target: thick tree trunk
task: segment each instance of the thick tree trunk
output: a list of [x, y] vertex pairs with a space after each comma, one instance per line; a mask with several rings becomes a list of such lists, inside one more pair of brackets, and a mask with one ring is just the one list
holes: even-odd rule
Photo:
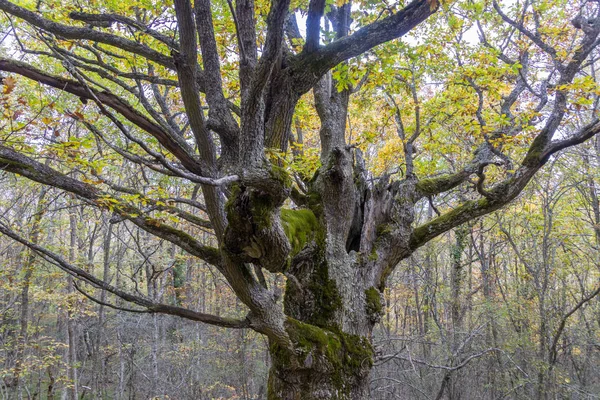
[[373, 353], [369, 338], [360, 336], [334, 332], [309, 325], [296, 320], [290, 320], [287, 324], [287, 329], [295, 343], [294, 351], [282, 348], [276, 344], [271, 344], [270, 349], [272, 361], [268, 384], [268, 400], [358, 400], [369, 399], [369, 376], [373, 363]]
[[[284, 304], [287, 319], [284, 325], [294, 348], [286, 348], [275, 342], [269, 343], [272, 362], [268, 388], [269, 400], [310, 400], [314, 399], [357, 400], [368, 399], [369, 375], [373, 365], [374, 353], [370, 339], [374, 324], [380, 317], [382, 307], [380, 291], [373, 287], [365, 288], [365, 279], [361, 276], [367, 268], [361, 258], [353, 252], [342, 254], [334, 252], [332, 236], [322, 237], [317, 232], [314, 243], [306, 247], [294, 257], [286, 275], [288, 276]], [[331, 272], [342, 270], [347, 273]]]

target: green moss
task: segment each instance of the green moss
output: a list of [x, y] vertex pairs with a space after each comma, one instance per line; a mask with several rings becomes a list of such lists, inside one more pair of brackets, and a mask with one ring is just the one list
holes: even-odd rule
[[230, 218], [229, 214], [233, 214], [230, 216], [234, 216], [236, 214], [235, 209], [235, 202], [238, 197], [241, 190], [240, 186], [237, 182], [233, 182], [230, 188], [230, 192], [228, 196], [228, 198], [225, 204], [225, 209], [227, 213], [228, 218]]
[[[337, 330], [329, 330], [305, 323], [289, 317], [286, 322], [286, 329], [295, 348], [293, 352], [273, 343], [270, 348], [275, 368], [279, 371], [289, 369], [293, 370], [308, 369], [314, 374], [324, 377], [328, 375], [330, 380], [338, 391], [338, 396], [334, 398], [345, 399], [349, 395], [353, 382], [364, 377], [364, 372], [369, 371], [373, 364], [373, 349], [368, 339], [360, 336], [348, 334]], [[310, 356], [310, 361], [306, 360]]]
[[348, 373], [354, 373], [368, 366], [370, 368], [373, 364], [373, 358], [374, 352], [372, 346], [367, 338], [356, 335], [354, 335], [338, 332], [338, 336], [340, 337], [343, 347], [345, 351], [344, 368]]
[[[323, 231], [320, 227], [314, 233], [314, 245], [309, 249], [312, 253], [300, 261], [300, 270], [295, 269], [299, 266], [292, 261], [290, 267], [290, 273], [297, 274], [303, 288], [300, 291], [292, 279], [287, 281], [284, 302], [286, 313], [313, 325], [329, 329], [336, 329], [336, 319], [338, 310], [342, 308], [342, 300], [334, 280], [330, 279], [328, 265], [325, 256], [325, 241]], [[305, 263], [310, 258], [310, 264]]]
[[237, 208], [239, 203], [239, 197], [242, 189], [238, 183], [233, 183], [230, 189], [230, 192], [226, 203], [225, 204], [225, 209], [228, 222], [227, 230], [238, 231], [244, 228], [245, 222], [240, 212]]
[[439, 192], [442, 186], [451, 175], [443, 175], [433, 178], [427, 178], [419, 180], [415, 188], [422, 193], [427, 194], [434, 194]]
[[376, 248], [373, 248], [371, 252], [368, 257], [368, 260], [374, 262], [376, 262], [378, 259], [378, 254], [376, 250]]
[[323, 356], [337, 369], [341, 369], [350, 372], [354, 369], [363, 367], [362, 363], [367, 362], [370, 367], [372, 361], [373, 351], [372, 347], [367, 339], [357, 335], [348, 334], [340, 331], [334, 331], [325, 329], [290, 318], [287, 319], [287, 329], [291, 339], [297, 347], [300, 353], [307, 355], [311, 352], [315, 352], [319, 355]]
[[489, 206], [491, 202], [486, 198], [480, 198], [482, 199], [468, 201], [448, 212], [447, 212], [420, 226], [414, 230], [410, 242], [411, 248], [415, 249], [426, 243], [427, 241], [444, 232], [456, 225], [456, 219], [457, 219], [472, 212], [474, 216], [476, 211]]
[[317, 217], [321, 216], [323, 213], [323, 204], [321, 195], [317, 192], [313, 190], [312, 190], [307, 193], [307, 204], [309, 208], [310, 208]]
[[285, 169], [277, 165], [272, 164], [271, 167], [270, 172], [272, 177], [276, 180], [282, 183], [283, 187], [287, 188], [291, 188], [292, 186], [292, 180], [290, 176]]
[[33, 166], [13, 160], [14, 159], [2, 158], [0, 156], [0, 163], [5, 165], [5, 169], [7, 165], [8, 166], [12, 166], [17, 167], [22, 169], [34, 171], [35, 170]]
[[253, 193], [251, 197], [251, 209], [252, 219], [254, 223], [259, 230], [266, 229], [271, 227], [273, 215], [273, 211], [275, 207], [270, 196], [265, 195], [261, 195], [257, 193]]
[[296, 210], [282, 209], [281, 212], [281, 220], [286, 235], [292, 247], [292, 256], [298, 254], [305, 246], [309, 241], [314, 240], [318, 230], [319, 230], [319, 224], [315, 215], [311, 210], [303, 209]]
[[329, 274], [328, 267], [323, 255], [321, 261], [315, 269], [313, 278], [307, 288], [314, 294], [314, 312], [310, 319], [310, 323], [323, 327], [335, 328], [334, 323], [336, 312], [343, 307], [342, 300], [334, 280], [329, 278]]
[[380, 293], [375, 287], [371, 287], [365, 290], [366, 300], [366, 310], [369, 316], [373, 319], [377, 320], [382, 313], [383, 309]]
[[376, 237], [380, 237], [384, 235], [389, 234], [391, 233], [393, 228], [392, 227], [390, 224], [384, 224], [379, 224], [376, 228]]
[[298, 287], [289, 279], [286, 285], [286, 294], [284, 302], [288, 315], [292, 315], [312, 325], [330, 330], [337, 328], [336, 320], [338, 312], [342, 307], [342, 300], [335, 282], [329, 275], [329, 268], [325, 254], [326, 244], [325, 232], [319, 220], [312, 210], [303, 209], [299, 210], [281, 210], [281, 217], [285, 232], [292, 246], [292, 256], [297, 255], [303, 248], [309, 250], [311, 254], [307, 255], [310, 260], [310, 265], [306, 263], [306, 256], [300, 263], [300, 270], [295, 270], [298, 266], [292, 257], [290, 265], [291, 273], [297, 275], [301, 282], [302, 290], [298, 291]]
[[541, 135], [536, 137], [530, 147], [527, 154], [522, 162], [522, 165], [530, 167], [534, 167], [539, 164], [544, 153], [544, 149], [546, 148], [547, 141], [547, 137]]
[[307, 354], [315, 348], [330, 360], [336, 360], [339, 356], [339, 352], [341, 349], [341, 343], [337, 336], [332, 332], [319, 327], [296, 320], [289, 317], [288, 322], [294, 329], [288, 329], [292, 340], [298, 347], [300, 349]]
[[[267, 229], [271, 226], [272, 220], [272, 213], [275, 207], [272, 200], [268, 195], [250, 191], [249, 200], [250, 207], [249, 212], [255, 225], [259, 229]], [[248, 212], [244, 201], [240, 200], [240, 192], [243, 190], [238, 183], [234, 183], [231, 188], [228, 200], [225, 205], [229, 225], [234, 229], [241, 229], [247, 222], [249, 216], [244, 214]]]

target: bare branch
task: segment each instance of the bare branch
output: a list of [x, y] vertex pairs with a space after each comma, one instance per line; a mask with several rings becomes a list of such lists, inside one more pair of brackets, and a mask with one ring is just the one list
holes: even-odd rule
[[141, 210], [111, 195], [92, 185], [76, 180], [7, 147], [0, 145], [0, 169], [13, 173], [16, 173], [39, 183], [52, 186], [77, 195], [97, 207], [111, 210], [146, 231], [177, 245], [191, 254], [219, 268], [221, 264], [221, 257], [218, 249], [200, 244], [197, 240], [188, 234], [172, 227], [156, 219], [143, 216]]
[[43, 30], [65, 39], [78, 39], [89, 40], [110, 45], [143, 57], [159, 64], [173, 70], [175, 66], [172, 58], [154, 50], [145, 45], [128, 39], [89, 28], [84, 28], [74, 27], [57, 23], [44, 18], [37, 14], [24, 8], [18, 6], [7, 0], [0, 0], [0, 10], [23, 19], [33, 25]]
[[552, 344], [550, 350], [550, 364], [553, 365], [556, 361], [558, 354], [558, 348], [557, 350], [558, 343], [566, 325], [567, 320], [578, 310], [590, 301], [600, 294], [600, 285], [596, 290], [587, 296], [582, 299], [567, 313], [562, 317], [559, 327], [556, 332], [553, 338]]
[[[250, 327], [249, 321], [232, 319], [201, 313], [180, 307], [157, 303], [147, 298], [131, 294], [114, 287], [66, 261], [63, 257], [47, 249], [29, 241], [22, 237], [2, 223], [0, 223], [0, 232], [34, 251], [64, 271], [73, 276], [92, 285], [97, 288], [105, 290], [127, 301], [146, 308], [148, 313], [157, 313], [173, 315], [188, 319], [222, 327], [235, 328], [245, 328]], [[97, 301], [91, 297], [86, 295], [94, 301]]]

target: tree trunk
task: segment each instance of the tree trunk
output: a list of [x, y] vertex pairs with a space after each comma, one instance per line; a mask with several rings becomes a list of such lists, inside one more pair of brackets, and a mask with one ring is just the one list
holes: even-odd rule
[[[94, 388], [97, 396], [101, 398], [105, 398], [106, 366], [106, 360], [104, 354], [103, 344], [105, 340], [105, 305], [107, 298], [107, 292], [102, 288], [100, 296], [101, 304], [99, 305], [98, 318], [98, 325], [96, 337], [96, 348], [94, 356], [94, 369], [96, 372], [94, 379], [95, 384]], [[103, 273], [102, 278], [104, 282], [110, 282], [110, 278], [111, 242], [113, 226], [106, 217], [105, 219], [107, 229], [104, 237], [103, 246]]]
[[[371, 343], [372, 328], [381, 316], [382, 304], [380, 291], [374, 287], [364, 288], [366, 279], [360, 275], [369, 270], [365, 262], [353, 252], [343, 254], [335, 251], [331, 236], [327, 240], [317, 238], [314, 244], [305, 248], [293, 260], [288, 270], [284, 305], [287, 318], [285, 328], [293, 344], [293, 349], [286, 348], [272, 341], [270, 345], [272, 364], [269, 376], [268, 391], [270, 400], [307, 400], [328, 399], [345, 400], [368, 399], [369, 376], [373, 363], [374, 353]], [[346, 273], [329, 273], [334, 269], [343, 269]]]
[[[74, 290], [74, 282], [73, 278], [70, 274], [67, 278], [67, 289], [69, 298], [69, 302], [67, 314], [67, 338], [68, 342], [67, 353], [67, 373], [71, 387], [68, 388], [67, 397], [70, 400], [78, 400], [78, 390], [77, 361], [76, 350], [74, 310], [75, 306], [73, 297], [71, 297]], [[77, 253], [77, 223], [75, 211], [71, 209], [69, 214], [70, 230], [69, 261], [73, 263], [76, 261]]]
[[[25, 353], [28, 341], [29, 309], [29, 291], [34, 268], [36, 257], [35, 251], [29, 250], [25, 263], [23, 266], [24, 272], [20, 296], [21, 309], [20, 320], [20, 327], [16, 353], [15, 358], [14, 379], [15, 391], [18, 398], [22, 398], [21, 389], [20, 373], [23, 368]], [[31, 241], [37, 244], [39, 241], [40, 227], [42, 218], [45, 212], [44, 205], [44, 198], [49, 190], [44, 187], [39, 193], [36, 209], [36, 213], [34, 214], [30, 237]]]
[[268, 383], [268, 400], [319, 400], [323, 399], [348, 400], [368, 400], [369, 376], [372, 366], [373, 353], [370, 341], [367, 337], [342, 333], [319, 328], [291, 319], [285, 325], [296, 346], [293, 352], [274, 343], [270, 345], [272, 363]]

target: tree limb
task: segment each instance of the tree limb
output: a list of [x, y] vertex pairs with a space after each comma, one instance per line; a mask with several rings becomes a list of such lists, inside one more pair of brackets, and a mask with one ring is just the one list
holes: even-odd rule
[[170, 135], [159, 126], [147, 118], [123, 100], [113, 94], [106, 92], [99, 92], [89, 88], [76, 81], [47, 74], [32, 66], [22, 62], [12, 59], [0, 58], [0, 70], [16, 73], [41, 83], [75, 95], [81, 98], [91, 100], [98, 99], [102, 104], [115, 110], [129, 121], [153, 136], [168, 150], [176, 157], [180, 160], [185, 167], [192, 172], [201, 176], [203, 175], [202, 169], [192, 150], [183, 138]]
[[133, 19], [112, 13], [100, 14], [96, 14], [72, 11], [69, 15], [70, 18], [92, 24], [99, 23], [109, 28], [114, 23], [120, 23], [133, 28], [141, 32], [145, 33], [158, 40], [164, 43], [172, 49], [178, 49], [178, 45], [175, 40], [154, 30], [143, 24]]
[[141, 210], [116, 198], [94, 186], [69, 177], [47, 166], [0, 144], [0, 169], [21, 175], [36, 182], [58, 188], [74, 194], [88, 201], [97, 207], [111, 210], [146, 231], [177, 245], [191, 254], [207, 262], [220, 268], [221, 264], [221, 258], [218, 249], [201, 244], [188, 234], [163, 223], [159, 220], [143, 216]]
[[309, 53], [304, 52], [297, 56], [293, 65], [293, 78], [299, 94], [309, 90], [323, 74], [343, 61], [357, 56], [378, 45], [403, 36], [435, 12], [438, 8], [438, 2], [434, 0], [415, 0], [402, 10], [388, 17], [361, 28], [353, 34], [336, 40], [329, 44]]
[[172, 58], [154, 50], [145, 45], [128, 39], [89, 28], [74, 27], [57, 23], [47, 19], [37, 14], [22, 7], [18, 6], [7, 0], [0, 0], [0, 10], [20, 18], [41, 29], [63, 38], [68, 39], [78, 39], [89, 40], [110, 45], [129, 52], [136, 54], [170, 69], [175, 69], [174, 63]]
[[[201, 313], [180, 307], [154, 302], [147, 298], [131, 294], [121, 290], [97, 278], [91, 274], [71, 264], [59, 255], [22, 237], [2, 223], [0, 223], [0, 232], [5, 235], [22, 244], [41, 255], [45, 259], [51, 262], [67, 273], [100, 289], [105, 290], [127, 301], [146, 308], [148, 313], [157, 313], [173, 315], [188, 319], [222, 327], [235, 328], [245, 328], [250, 327], [249, 320], [239, 320], [227, 318]], [[85, 296], [97, 302], [97, 300], [88, 295]]]

